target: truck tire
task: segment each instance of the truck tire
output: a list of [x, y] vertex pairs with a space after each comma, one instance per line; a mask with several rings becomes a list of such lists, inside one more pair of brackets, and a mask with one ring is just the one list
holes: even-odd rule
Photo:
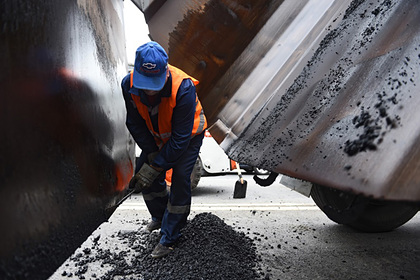
[[270, 171], [263, 169], [255, 167], [253, 167], [253, 170], [254, 174], [259, 175], [269, 175], [270, 173]]
[[202, 163], [200, 157], [197, 157], [197, 159], [190, 177], [191, 181], [191, 189], [193, 190], [197, 187], [199, 182], [201, 178], [202, 170]]
[[311, 191], [311, 197], [320, 209], [332, 220], [337, 223], [346, 225], [363, 232], [383, 232], [390, 231], [402, 225], [411, 219], [419, 211], [420, 207], [419, 203], [389, 201], [377, 200], [331, 188], [314, 184]]

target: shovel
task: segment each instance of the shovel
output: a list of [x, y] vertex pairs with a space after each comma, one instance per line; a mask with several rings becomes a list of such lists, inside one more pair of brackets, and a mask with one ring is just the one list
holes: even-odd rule
[[243, 178], [241, 173], [239, 163], [236, 163], [238, 175], [239, 175], [239, 179], [236, 181], [234, 191], [233, 198], [244, 198], [246, 197], [247, 183]]

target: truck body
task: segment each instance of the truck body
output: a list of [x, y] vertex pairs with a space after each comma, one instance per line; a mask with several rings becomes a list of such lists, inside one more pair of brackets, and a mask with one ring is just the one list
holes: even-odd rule
[[[419, 88], [420, 43], [419, 5], [417, 1], [362, 1], [336, 1], [332, 0], [312, 1], [273, 0], [269, 1], [204, 1], [185, 1], [181, 4], [168, 1], [134, 1], [144, 12], [152, 40], [159, 42], [168, 52], [170, 63], [182, 69], [200, 81], [197, 90], [210, 125], [210, 132], [232, 160], [312, 183], [315, 188], [312, 197], [326, 214], [335, 221], [352, 225], [357, 215], [349, 219], [346, 210], [351, 209], [359, 214], [376, 203], [392, 208], [407, 207], [412, 209], [410, 215], [404, 210], [404, 220], [418, 212], [420, 172], [418, 140], [420, 133], [417, 114], [420, 103]], [[344, 195], [348, 196], [347, 200], [334, 206], [332, 202]], [[359, 208], [353, 200], [363, 200]], [[389, 230], [396, 225], [390, 227], [370, 230]], [[338, 216], [345, 212], [343, 219]]]

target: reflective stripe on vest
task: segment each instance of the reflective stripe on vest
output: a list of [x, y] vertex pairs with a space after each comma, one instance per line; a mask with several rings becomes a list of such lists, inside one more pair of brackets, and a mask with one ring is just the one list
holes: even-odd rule
[[[167, 141], [168, 141], [171, 136], [172, 126], [172, 118], [173, 110], [176, 105], [176, 98], [179, 87], [184, 79], [189, 79], [196, 85], [200, 82], [174, 66], [168, 64], [172, 79], [171, 97], [161, 97], [161, 102], [158, 107], [158, 121], [159, 133], [154, 131], [151, 119], [148, 111], [148, 107], [142, 103], [139, 96], [131, 94], [132, 98], [136, 105], [137, 109], [144, 120], [150, 132], [154, 137], [156, 143], [160, 150]], [[207, 123], [202, 106], [196, 93], [196, 108], [193, 128], [191, 134], [191, 138], [201, 133], [207, 128]], [[133, 87], [133, 72], [132, 70], [130, 80], [130, 87]]]

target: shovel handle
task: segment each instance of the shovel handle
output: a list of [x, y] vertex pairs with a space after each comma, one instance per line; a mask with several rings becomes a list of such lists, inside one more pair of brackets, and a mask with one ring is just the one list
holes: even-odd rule
[[128, 198], [133, 194], [135, 190], [133, 189], [134, 190], [129, 190], [125, 196], [116, 204], [117, 208], [119, 206]]
[[243, 184], [243, 178], [240, 170], [240, 166], [238, 162], [236, 162], [236, 167], [241, 184]]

